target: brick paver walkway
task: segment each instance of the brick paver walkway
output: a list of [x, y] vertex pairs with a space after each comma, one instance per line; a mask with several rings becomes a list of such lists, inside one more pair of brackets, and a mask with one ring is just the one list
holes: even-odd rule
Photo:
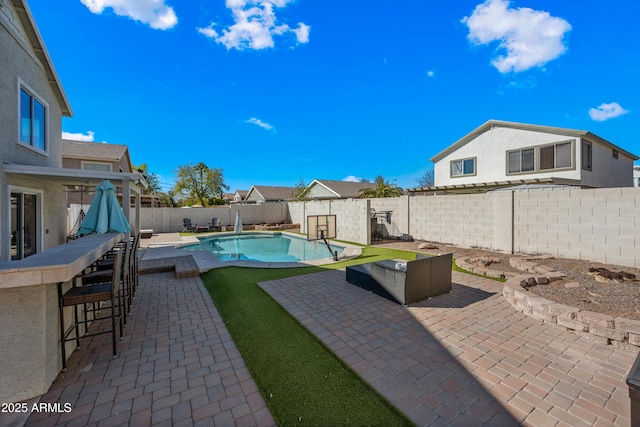
[[240, 354], [203, 285], [199, 278], [176, 279], [174, 272], [141, 275], [125, 338], [118, 345], [118, 358], [111, 359], [110, 334], [98, 336], [73, 353], [68, 363], [68, 372], [61, 374], [40, 402], [71, 404], [72, 410], [67, 413], [32, 413], [26, 425], [107, 426], [129, 425], [206, 426], [271, 426], [275, 423]]
[[635, 352], [596, 344], [583, 337], [535, 321], [514, 310], [501, 295], [502, 283], [454, 271], [453, 291], [407, 308], [348, 284], [343, 271], [331, 271], [261, 283], [264, 289], [375, 388], [419, 425], [466, 425], [593, 426], [630, 426], [629, 398], [625, 378], [636, 356]]

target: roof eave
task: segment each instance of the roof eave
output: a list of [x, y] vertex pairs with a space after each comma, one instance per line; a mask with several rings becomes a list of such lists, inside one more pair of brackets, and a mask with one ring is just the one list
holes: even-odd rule
[[73, 113], [70, 105], [42, 38], [36, 25], [33, 17], [25, 0], [13, 0], [12, 3], [18, 13], [18, 16], [25, 30], [34, 53], [45, 69], [49, 83], [53, 89], [60, 105], [63, 116], [72, 117]]

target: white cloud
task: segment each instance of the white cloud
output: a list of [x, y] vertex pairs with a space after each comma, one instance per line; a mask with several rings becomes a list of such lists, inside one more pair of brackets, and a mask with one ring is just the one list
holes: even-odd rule
[[245, 121], [245, 123], [248, 123], [253, 124], [262, 128], [268, 131], [275, 132], [275, 128], [271, 125], [268, 123], [262, 121], [262, 120], [255, 118], [251, 118]]
[[436, 75], [435, 71], [431, 70], [430, 70], [428, 71], [427, 72], [427, 76], [430, 77], [435, 77], [435, 73]]
[[350, 175], [342, 179], [342, 181], [351, 182], [360, 182], [360, 179], [359, 179], [353, 175]]
[[71, 133], [63, 131], [62, 132], [62, 139], [80, 141], [89, 142], [93, 142], [94, 140], [94, 133], [93, 131], [89, 131], [88, 130], [86, 134], [78, 133]]
[[475, 8], [471, 16], [462, 18], [462, 22], [469, 28], [468, 40], [475, 45], [484, 45], [499, 40], [499, 46], [502, 50], [506, 50], [506, 55], [501, 55], [493, 59], [491, 63], [500, 73], [519, 72], [535, 67], [540, 67], [562, 55], [567, 49], [563, 41], [564, 35], [571, 30], [571, 26], [568, 22], [561, 18], [551, 16], [548, 12], [524, 8], [510, 8], [510, 0], [487, 0]]
[[111, 8], [116, 15], [125, 16], [148, 25], [154, 29], [166, 30], [175, 26], [179, 22], [173, 8], [165, 4], [165, 0], [80, 0], [84, 5], [88, 7], [91, 12], [95, 14], [100, 14], [107, 8]]
[[218, 32], [215, 28], [217, 24], [213, 22], [208, 26], [203, 28], [197, 28], [198, 32], [222, 44], [229, 50], [233, 48], [240, 50], [249, 49], [258, 50], [275, 47], [273, 36], [281, 36], [292, 32], [298, 44], [308, 43], [309, 39], [310, 26], [299, 21], [297, 28], [292, 28], [285, 24], [278, 24], [274, 8], [282, 8], [294, 0], [226, 0], [226, 7], [230, 9], [233, 15], [234, 24]]
[[597, 107], [589, 109], [589, 115], [593, 120], [598, 121], [605, 121], [625, 114], [629, 112], [623, 108], [616, 102], [610, 103], [604, 103]]

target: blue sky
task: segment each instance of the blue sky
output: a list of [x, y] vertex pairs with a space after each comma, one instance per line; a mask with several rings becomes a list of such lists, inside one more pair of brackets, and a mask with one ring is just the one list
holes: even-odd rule
[[431, 165], [430, 158], [489, 119], [503, 120], [587, 130], [635, 154], [640, 154], [640, 81], [639, 77], [640, 39], [637, 35], [638, 0], [586, 0], [579, 2], [540, 0], [406, 0], [397, 2], [284, 0], [189, 0], [27, 0], [74, 112], [74, 118], [63, 118], [63, 131], [73, 138], [128, 145], [133, 163], [147, 163], [166, 188], [172, 185], [176, 167], [202, 161], [210, 167], [222, 168], [231, 191], [257, 185], [292, 186], [302, 180], [385, 177], [403, 188], [414, 187], [419, 176]]

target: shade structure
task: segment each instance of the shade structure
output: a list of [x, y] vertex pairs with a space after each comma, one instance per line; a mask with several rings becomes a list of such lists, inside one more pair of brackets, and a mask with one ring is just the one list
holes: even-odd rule
[[121, 232], [126, 233], [131, 231], [131, 228], [118, 201], [117, 197], [114, 191], [116, 187], [109, 181], [104, 179], [96, 188], [96, 193], [78, 232], [81, 235], [94, 233], [101, 234], [108, 232]]
[[236, 219], [234, 228], [234, 232], [238, 234], [243, 232], [243, 228], [240, 211], [237, 211], [236, 215]]

